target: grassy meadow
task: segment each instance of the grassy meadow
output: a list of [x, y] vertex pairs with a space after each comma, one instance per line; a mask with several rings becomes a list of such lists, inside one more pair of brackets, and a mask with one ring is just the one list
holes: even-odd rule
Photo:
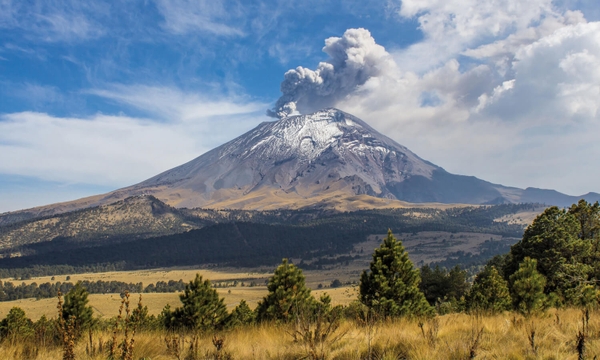
[[[421, 322], [417, 319], [398, 319], [393, 321], [365, 322], [346, 320], [321, 343], [308, 341], [308, 337], [297, 336], [295, 341], [293, 335], [299, 328], [296, 324], [284, 325], [268, 324], [237, 328], [227, 332], [198, 334], [171, 334], [164, 332], [139, 332], [134, 335], [133, 359], [299, 359], [413, 359], [418, 360], [447, 359], [596, 359], [600, 354], [600, 313], [592, 312], [587, 326], [583, 328], [582, 311], [575, 309], [550, 311], [538, 317], [527, 318], [511, 313], [489, 316], [475, 316], [463, 314], [449, 314]], [[32, 343], [4, 341], [0, 347], [0, 359], [62, 359], [61, 347], [47, 346], [36, 346]], [[112, 333], [108, 331], [92, 333], [91, 344], [87, 335], [75, 345], [75, 359], [106, 359], [108, 346]], [[222, 349], [217, 351], [213, 340], [222, 341]], [[123, 339], [123, 333], [119, 333], [117, 339]], [[578, 343], [583, 353], [578, 354]], [[302, 328], [299, 333], [306, 335]]]
[[[38, 300], [30, 298], [12, 301], [0, 302], [0, 319], [5, 317], [11, 308], [16, 307], [23, 309], [29, 318], [35, 321], [44, 315], [49, 318], [56, 316], [56, 298], [42, 299]], [[255, 287], [242, 287], [218, 288], [217, 291], [224, 301], [229, 311], [239, 304], [241, 300], [245, 300], [252, 309], [267, 293], [266, 285]], [[93, 308], [95, 317], [106, 319], [116, 316], [121, 300], [120, 294], [89, 294], [89, 305]], [[142, 293], [143, 305], [148, 307], [148, 315], [158, 315], [165, 305], [169, 304], [173, 307], [180, 306], [179, 293]], [[346, 305], [356, 298], [356, 289], [351, 287], [339, 287], [341, 288], [316, 290], [311, 293], [318, 299], [322, 293], [326, 292], [332, 299], [333, 305]], [[139, 294], [131, 293], [131, 299], [137, 302]]]
[[[66, 281], [74, 283], [86, 280], [121, 281], [129, 283], [139, 283], [148, 284], [160, 281], [178, 280], [182, 279], [186, 283], [193, 279], [197, 273], [208, 279], [214, 284], [220, 283], [226, 285], [215, 289], [224, 300], [229, 310], [233, 309], [243, 299], [253, 308], [267, 293], [265, 282], [272, 274], [272, 269], [225, 269], [217, 270], [203, 269], [164, 269], [77, 274], [69, 275], [69, 280], [66, 280], [67, 275], [55, 276], [53, 281], [51, 276], [37, 277], [26, 280], [0, 279], [4, 281], [11, 281], [16, 285], [22, 283], [28, 284], [35, 283], [39, 284], [49, 282]], [[349, 286], [318, 289], [320, 283], [326, 286], [335, 279], [339, 279], [344, 282], [349, 281], [356, 269], [336, 269], [320, 271], [305, 271], [307, 286], [313, 289], [313, 294], [317, 299], [324, 292], [331, 296], [333, 305], [346, 305], [356, 298], [356, 288]], [[29, 298], [12, 301], [0, 301], [0, 319], [4, 318], [12, 307], [19, 307], [24, 310], [29, 318], [35, 321], [44, 315], [49, 318], [54, 317], [56, 313], [56, 298], [40, 299]], [[89, 294], [89, 304], [94, 310], [94, 315], [100, 318], [107, 319], [115, 316], [121, 300], [120, 294]], [[142, 293], [143, 302], [148, 308], [150, 315], [158, 315], [165, 305], [169, 304], [173, 307], [180, 306], [179, 293]], [[246, 285], [253, 281], [259, 285], [251, 287], [241, 285]], [[132, 298], [137, 301], [139, 294], [131, 293]], [[233, 281], [237, 281], [237, 286], [233, 286]], [[359, 277], [354, 274], [354, 279]]]

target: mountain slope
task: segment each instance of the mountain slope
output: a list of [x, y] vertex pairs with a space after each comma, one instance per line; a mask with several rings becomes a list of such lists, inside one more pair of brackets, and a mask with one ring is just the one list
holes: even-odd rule
[[[416, 203], [483, 204], [493, 202], [537, 202], [567, 206], [580, 199], [553, 191], [529, 188], [525, 190], [494, 184], [469, 176], [453, 175], [442, 168], [422, 159], [405, 147], [376, 131], [362, 120], [336, 109], [326, 109], [307, 115], [292, 116], [273, 122], [263, 123], [249, 132], [187, 163], [158, 175], [134, 186], [121, 190], [127, 194], [151, 193], [170, 204], [180, 207], [242, 208], [249, 209], [297, 208], [321, 201], [332, 202], [334, 198], [347, 199], [360, 195]], [[586, 197], [594, 201], [593, 193]]]
[[[271, 195], [292, 199], [316, 198], [334, 194], [355, 195], [364, 194], [393, 199], [397, 198], [386, 188], [386, 183], [402, 181], [411, 176], [418, 175], [429, 178], [437, 167], [419, 158], [407, 149], [375, 131], [359, 119], [335, 109], [329, 109], [309, 115], [288, 117], [279, 121], [263, 123], [253, 130], [185, 164], [151, 178], [137, 185], [123, 190], [127, 192], [137, 192], [144, 191], [158, 194], [159, 199], [169, 195], [168, 201], [182, 207], [215, 206], [224, 201]], [[192, 192], [194, 196], [181, 196]]]
[[23, 245], [42, 243], [59, 239], [70, 242], [81, 242], [101, 240], [105, 242], [117, 237], [121, 242], [126, 238], [131, 239], [180, 233], [201, 227], [204, 221], [197, 216], [191, 217], [151, 196], [137, 196], [107, 205], [31, 220], [27, 220], [0, 227], [0, 251]]

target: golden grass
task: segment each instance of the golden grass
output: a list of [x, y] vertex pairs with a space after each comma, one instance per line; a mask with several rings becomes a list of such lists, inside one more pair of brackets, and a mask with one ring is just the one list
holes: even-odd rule
[[[349, 320], [343, 322], [337, 334], [345, 334], [338, 342], [325, 344], [326, 359], [339, 360], [353, 360], [366, 359], [370, 351], [372, 359], [406, 359], [419, 360], [442, 359], [469, 359], [472, 352], [475, 359], [577, 359], [576, 344], [576, 333], [581, 330], [581, 311], [574, 309], [553, 310], [542, 316], [527, 319], [513, 313], [492, 316], [476, 317], [463, 314], [452, 314], [425, 321], [423, 326], [424, 336], [417, 319], [402, 319], [379, 323], [371, 327], [362, 325]], [[292, 325], [267, 325], [238, 328], [217, 334], [225, 340], [225, 351], [234, 359], [294, 359], [307, 358], [308, 348], [301, 342], [294, 342], [291, 335]], [[161, 332], [136, 333], [133, 359], [176, 359], [167, 350], [164, 339], [168, 334]], [[61, 353], [59, 348], [41, 349], [37, 357], [26, 351], [27, 343], [9, 344], [5, 342], [0, 345], [0, 359], [61, 359]], [[585, 359], [592, 359], [600, 354], [600, 312], [592, 312], [586, 344]], [[199, 343], [200, 354], [211, 353], [215, 350], [211, 340], [214, 333], [200, 334]], [[106, 355], [87, 356], [86, 352], [87, 340], [81, 340], [76, 347], [76, 359], [105, 359]], [[95, 332], [94, 343], [110, 339], [110, 332]], [[191, 338], [189, 334], [184, 338], [185, 350], [189, 347]], [[533, 329], [535, 333], [533, 345], [529, 338]]]
[[[26, 299], [4, 302], [0, 302], [0, 319], [4, 318], [12, 307], [19, 307], [24, 310], [28, 317], [35, 321], [45, 314], [49, 319], [56, 315], [56, 297], [47, 299]], [[261, 299], [267, 294], [266, 286], [248, 287], [239, 287], [217, 288], [217, 292], [222, 297], [229, 310], [238, 305], [242, 299], [246, 301], [250, 307], [254, 308]], [[121, 300], [120, 294], [90, 294], [89, 299], [89, 304], [94, 310], [95, 316], [102, 318], [109, 318], [115, 316]], [[172, 308], [180, 306], [179, 293], [142, 293], [143, 305], [148, 306], [149, 314], [158, 315], [166, 304], [170, 304]], [[325, 291], [331, 296], [333, 304], [346, 305], [356, 298], [354, 289], [349, 287], [342, 287], [334, 289], [327, 289], [312, 291], [317, 300]], [[137, 303], [138, 294], [131, 294], [132, 303]]]
[[532, 223], [534, 219], [542, 213], [547, 207], [539, 205], [530, 210], [521, 211], [513, 214], [509, 214], [493, 220], [499, 222], [507, 222], [510, 224], [528, 225]]
[[[250, 307], [254, 307], [267, 293], [265, 282], [273, 274], [273, 268], [254, 269], [222, 268], [216, 270], [197, 268], [166, 268], [160, 269], [77, 274], [71, 275], [68, 282], [75, 283], [79, 281], [120, 281], [130, 283], [137, 283], [142, 282], [144, 286], [161, 281], [178, 280], [182, 279], [186, 283], [193, 279], [197, 273], [214, 282], [227, 282], [237, 280], [239, 285], [235, 287], [216, 288], [230, 310], [234, 308], [242, 299], [246, 300]], [[329, 270], [323, 270], [305, 271], [307, 286], [313, 289], [313, 293], [317, 299], [326, 291], [331, 297], [333, 304], [346, 305], [356, 298], [356, 292], [354, 287], [327, 288], [333, 279], [339, 279], [344, 282], [358, 278], [359, 271], [351, 267]], [[26, 299], [4, 302], [0, 302], [0, 319], [4, 318], [10, 309], [16, 306], [22, 308], [31, 319], [36, 320], [43, 316], [54, 317], [56, 309], [56, 298], [49, 299]], [[120, 300], [119, 294], [92, 294], [88, 297], [96, 315], [102, 318], [115, 316], [114, 309], [118, 308]], [[143, 293], [143, 303], [148, 306], [150, 314], [158, 314], [166, 304], [176, 307], [180, 305], [178, 293]], [[67, 282], [66, 275], [59, 275], [53, 281], [51, 276], [37, 277], [28, 280], [18, 281], [10, 279], [1, 279], [18, 285], [22, 283], [29, 284], [34, 282], [38, 284], [49, 282]], [[260, 285], [255, 287], [241, 286], [242, 281], [247, 285], [252, 281]], [[317, 290], [319, 284], [325, 285], [323, 289]], [[137, 299], [138, 294], [132, 294], [132, 299]]]
[[[191, 204], [185, 203], [185, 207], [198, 207], [214, 209], [274, 210], [279, 209], [297, 209], [315, 206], [343, 211], [352, 211], [368, 209], [417, 208], [429, 208], [446, 209], [450, 208], [472, 206], [463, 204], [421, 203], [417, 204], [403, 201], [375, 197], [367, 195], [355, 195], [350, 185], [346, 184], [339, 187], [334, 187], [326, 191], [318, 190], [318, 195], [314, 195], [316, 189], [296, 189], [301, 192], [287, 192], [281, 189], [263, 188], [245, 194], [245, 189], [238, 190], [228, 189], [220, 189], [214, 200]], [[155, 196], [173, 206], [180, 206], [179, 202], [170, 203], [171, 199], [167, 194], [157, 193]]]

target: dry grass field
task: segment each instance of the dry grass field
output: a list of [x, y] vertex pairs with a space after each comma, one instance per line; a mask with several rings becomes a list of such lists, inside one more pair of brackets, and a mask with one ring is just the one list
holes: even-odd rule
[[[329, 359], [333, 360], [394, 359], [428, 360], [435, 359], [510, 359], [517, 360], [536, 359], [555, 360], [596, 359], [600, 354], [600, 313], [592, 311], [588, 327], [582, 331], [582, 312], [576, 309], [552, 310], [543, 316], [527, 319], [513, 313], [490, 316], [477, 317], [464, 314], [451, 314], [424, 321], [421, 328], [419, 319], [405, 319], [367, 324], [347, 320], [322, 343], [311, 344], [302, 340], [294, 341], [292, 334], [297, 328], [293, 325], [278, 325], [270, 324], [240, 328], [215, 334], [224, 341], [224, 348], [217, 354], [212, 343], [213, 333], [200, 334], [197, 351], [199, 357], [192, 357], [189, 350], [193, 334], [170, 334], [158, 332], [136, 333], [133, 359], [165, 360], [170, 359], [219, 359], [256, 359]], [[5, 342], [0, 345], [0, 359], [62, 359], [61, 349], [56, 347], [40, 347], [36, 356], [31, 344], [24, 342], [13, 343]], [[94, 360], [107, 359], [106, 342], [112, 335], [108, 332], [95, 332], [92, 340], [97, 354], [88, 355], [89, 344], [87, 339], [80, 341], [75, 348], [76, 359]], [[165, 337], [177, 343], [178, 355], [166, 348]], [[583, 335], [584, 354], [578, 355], [577, 344], [580, 331]], [[99, 343], [104, 343], [103, 352], [97, 352]]]
[[[12, 307], [19, 307], [24, 310], [27, 316], [36, 322], [43, 314], [50, 318], [55, 316], [57, 301], [55, 297], [48, 299], [25, 299], [13, 301], [0, 302], [0, 319], [4, 318]], [[224, 298], [225, 303], [230, 310], [237, 306], [242, 299], [246, 301], [250, 307], [254, 308], [261, 299], [267, 294], [266, 286], [252, 287], [217, 288], [219, 295]], [[121, 299], [120, 294], [90, 294], [89, 299], [89, 304], [94, 310], [95, 315], [100, 318], [110, 318], [117, 315]], [[170, 304], [172, 308], [180, 306], [179, 293], [143, 293], [142, 298], [143, 305], [148, 306], [149, 314], [158, 315], [166, 304]], [[341, 288], [316, 290], [312, 292], [317, 299], [325, 292], [330, 295], [334, 304], [346, 305], [356, 298], [355, 289], [351, 287], [339, 287]], [[136, 303], [140, 294], [131, 294], [132, 302]]]
[[546, 208], [546, 206], [539, 205], [530, 210], [518, 212], [513, 214], [506, 215], [494, 220], [500, 222], [508, 222], [508, 224], [513, 224], [528, 225], [532, 223], [535, 218], [543, 212]]
[[[230, 284], [231, 286], [217, 288], [218, 293], [223, 297], [228, 308], [233, 309], [243, 298], [252, 308], [268, 293], [265, 283], [272, 274], [274, 269], [270, 268], [264, 269], [220, 269], [219, 271], [206, 269], [165, 269], [78, 274], [70, 275], [70, 282], [74, 283], [85, 280], [121, 281], [131, 283], [141, 282], [145, 285], [159, 281], [182, 280], [187, 283], [194, 278], [197, 273], [214, 283]], [[339, 279], [344, 282], [350, 281], [351, 278], [347, 269], [337, 269], [321, 271], [308, 271], [304, 272], [308, 286], [313, 289], [313, 293], [318, 299], [323, 292], [327, 292], [331, 297], [334, 304], [347, 304], [357, 297], [354, 287], [328, 288], [318, 289], [319, 284], [326, 286], [330, 284], [332, 280]], [[4, 302], [0, 302], [0, 319], [4, 318], [10, 309], [15, 306], [23, 309], [32, 320], [37, 320], [43, 315], [54, 317], [56, 310], [56, 299], [26, 299]], [[119, 294], [90, 294], [89, 299], [96, 315], [101, 318], [109, 318], [116, 315], [121, 299]], [[158, 315], [167, 303], [175, 307], [180, 306], [179, 293], [143, 293], [143, 302], [148, 308], [150, 314]], [[50, 276], [34, 278], [22, 281], [16, 281], [12, 279], [2, 279], [2, 281], [11, 281], [16, 285], [23, 283], [29, 284], [34, 282], [38, 284], [49, 282], [66, 281], [66, 275], [60, 275], [53, 280]], [[246, 286], [252, 281], [259, 285], [257, 287], [241, 286], [243, 282]], [[132, 299], [137, 300], [139, 294], [132, 294]], [[238, 281], [237, 286], [232, 286], [234, 281]], [[357, 275], [351, 280], [358, 280]]]
[[[142, 282], [144, 286], [160, 281], [179, 280], [186, 282], [192, 280], [197, 273], [214, 283], [220, 282], [225, 283], [236, 281], [248, 284], [253, 281], [257, 284], [263, 285], [273, 273], [275, 266], [248, 269], [238, 268], [221, 268], [217, 269], [193, 268], [175, 268], [127, 271], [121, 271], [64, 275], [53, 276], [36, 277], [26, 280], [17, 280], [10, 278], [0, 279], [4, 282], [8, 281], [16, 285], [23, 283], [28, 284], [35, 283], [39, 284], [49, 282], [70, 282], [74, 283], [85, 280], [92, 281], [120, 281], [130, 283], [137, 283]], [[340, 266], [332, 270], [304, 271], [307, 285], [315, 290], [319, 284], [328, 285], [333, 279], [338, 279], [344, 282], [358, 280], [355, 267]], [[371, 255], [366, 253], [365, 258], [371, 259]], [[360, 271], [368, 267], [368, 261], [366, 267], [361, 267]], [[70, 279], [66, 280], [68, 275]]]

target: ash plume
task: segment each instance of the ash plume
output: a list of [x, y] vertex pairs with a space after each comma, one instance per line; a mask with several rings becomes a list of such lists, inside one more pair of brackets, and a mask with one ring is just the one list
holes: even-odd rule
[[325, 45], [322, 50], [331, 57], [326, 61], [319, 63], [315, 71], [301, 66], [286, 72], [280, 88], [283, 95], [278, 100], [274, 108], [267, 111], [268, 116], [282, 118], [291, 114], [312, 112], [322, 108], [334, 106], [336, 102], [352, 92], [371, 78], [379, 75], [394, 64], [390, 56], [382, 46], [377, 44], [369, 31], [362, 28], [346, 30], [342, 37], [332, 37], [325, 40]]

